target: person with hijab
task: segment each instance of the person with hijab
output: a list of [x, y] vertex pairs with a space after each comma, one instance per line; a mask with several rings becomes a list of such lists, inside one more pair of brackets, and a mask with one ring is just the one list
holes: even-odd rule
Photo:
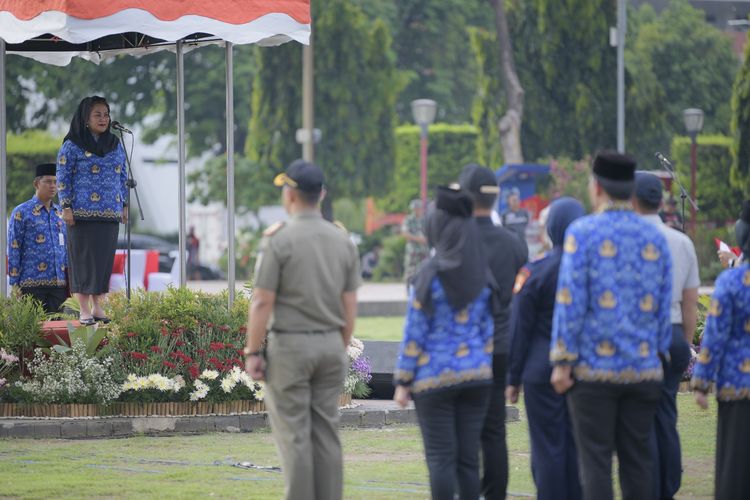
[[98, 96], [90, 96], [81, 101], [71, 121], [70, 127], [57, 158], [57, 185], [60, 203], [63, 209], [62, 217], [68, 227], [68, 237], [67, 246], [69, 258], [70, 291], [80, 302], [80, 324], [90, 325], [98, 321], [105, 323], [109, 322], [102, 308], [103, 297], [108, 292], [119, 228], [118, 222], [126, 223], [128, 216], [128, 201], [126, 161], [124, 150], [118, 139], [110, 130], [110, 108], [106, 100]]
[[550, 382], [552, 369], [549, 362], [549, 349], [559, 269], [563, 253], [565, 231], [572, 222], [585, 214], [584, 208], [578, 200], [564, 196], [551, 203], [545, 228], [554, 247], [540, 259], [529, 263], [517, 274], [511, 313], [509, 365], [506, 398], [512, 404], [516, 404], [522, 384], [529, 429], [531, 448], [531, 469], [539, 500], [576, 500], [582, 497], [578, 474], [576, 446], [564, 396], [556, 393]]
[[395, 391], [394, 400], [403, 407], [413, 398], [424, 445], [433, 499], [453, 499], [456, 491], [461, 499], [477, 499], [480, 493], [479, 460], [480, 437], [488, 405], [492, 381], [493, 325], [489, 286], [491, 280], [484, 253], [481, 235], [472, 213], [473, 207], [470, 195], [458, 189], [440, 187], [438, 191], [435, 207], [426, 218], [426, 236], [433, 253], [416, 274], [407, 312], [403, 338], [394, 376]]
[[[750, 498], [750, 423], [750, 264], [745, 262], [740, 265], [722, 272], [717, 280], [709, 309], [699, 355], [693, 373], [692, 384], [697, 404], [705, 410], [708, 405], [707, 393], [715, 386], [718, 409], [717, 438], [715, 468], [715, 498], [720, 500], [745, 499]], [[737, 241], [746, 256], [750, 250], [750, 200], [744, 202], [740, 217], [735, 226]]]

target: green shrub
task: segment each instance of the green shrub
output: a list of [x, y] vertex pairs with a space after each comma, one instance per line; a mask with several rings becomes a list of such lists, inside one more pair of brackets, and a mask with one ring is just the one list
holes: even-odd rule
[[43, 131], [37, 130], [30, 130], [19, 135], [9, 135], [7, 141], [7, 208], [9, 214], [14, 207], [31, 198], [34, 194], [33, 182], [35, 165], [42, 163], [54, 163], [61, 144], [60, 140]]
[[2, 332], [2, 346], [20, 358], [20, 365], [23, 370], [24, 355], [30, 352], [33, 347], [40, 344], [42, 340], [42, 323], [46, 318], [46, 314], [41, 304], [30, 296], [21, 294], [15, 289], [9, 298], [0, 298], [0, 332]]
[[[448, 184], [457, 180], [463, 166], [468, 163], [477, 161], [477, 147], [478, 129], [471, 125], [453, 125], [440, 123], [429, 127], [428, 168], [428, 197], [436, 185]], [[409, 125], [396, 128], [396, 155], [394, 174], [389, 191], [378, 203], [386, 212], [405, 212], [410, 200], [420, 196], [420, 130], [418, 126]]]
[[[725, 136], [714, 135], [710, 136], [698, 136], [697, 141], [696, 195], [699, 208], [697, 216], [698, 221], [707, 221], [719, 223], [737, 220], [743, 198], [741, 190], [730, 185], [730, 168], [732, 164], [731, 146], [732, 142], [731, 138]], [[690, 156], [691, 142], [688, 137], [675, 137], [672, 142], [671, 154], [681, 181], [689, 191], [691, 187], [691, 169]], [[686, 206], [686, 215], [689, 215], [689, 206]], [[678, 188], [674, 185], [675, 193]]]
[[404, 237], [399, 235], [394, 235], [383, 239], [382, 243], [383, 247], [380, 253], [379, 262], [373, 273], [373, 280], [377, 281], [381, 281], [385, 279], [398, 280], [402, 279], [404, 271], [404, 261], [406, 241]]

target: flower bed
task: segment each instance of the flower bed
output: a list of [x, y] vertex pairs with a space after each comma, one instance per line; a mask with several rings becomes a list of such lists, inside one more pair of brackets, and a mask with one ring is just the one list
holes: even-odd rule
[[[263, 411], [264, 386], [262, 382], [251, 379], [244, 370], [242, 351], [246, 335], [245, 324], [249, 300], [241, 296], [228, 310], [226, 295], [210, 295], [185, 289], [172, 289], [160, 294], [144, 292], [134, 293], [129, 305], [122, 294], [111, 294], [104, 308], [113, 321], [108, 326], [76, 327], [70, 322], [61, 331], [61, 324], [48, 323], [42, 328], [43, 314], [24, 297], [15, 296], [0, 300], [0, 354], [0, 416], [188, 415]], [[365, 396], [369, 390], [370, 366], [360, 341], [353, 338], [348, 350], [350, 369], [345, 381], [344, 393], [348, 398]], [[27, 336], [14, 329], [10, 343], [3, 334], [22, 314], [24, 323], [36, 325]], [[33, 314], [41, 314], [35, 323]]]

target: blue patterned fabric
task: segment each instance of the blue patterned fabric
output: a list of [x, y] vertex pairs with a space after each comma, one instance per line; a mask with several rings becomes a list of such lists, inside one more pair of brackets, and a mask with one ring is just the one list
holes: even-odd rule
[[61, 217], [61, 209], [59, 205], [51, 203], [49, 211], [44, 205], [35, 195], [32, 199], [17, 206], [11, 213], [8, 230], [8, 269], [11, 286], [30, 287], [66, 287], [65, 271], [67, 266], [66, 240], [67, 236], [67, 228]]
[[584, 217], [571, 224], [567, 231], [559, 275], [553, 319], [550, 359], [552, 363], [572, 365], [575, 378], [579, 380], [621, 383], [631, 383], [650, 380], [662, 380], [663, 374], [659, 354], [667, 357], [672, 335], [670, 316], [671, 290], [671, 258], [665, 238], [657, 228], [629, 210], [614, 207], [601, 213]]
[[717, 399], [724, 401], [745, 400], [750, 399], [750, 264], [745, 264], [740, 267], [726, 270], [717, 279], [707, 318], [699, 355], [694, 369], [692, 383], [695, 389], [707, 392], [712, 382], [716, 382]]
[[82, 149], [69, 140], [63, 143], [57, 158], [57, 184], [60, 203], [63, 207], [71, 206], [76, 220], [119, 221], [122, 215], [122, 209], [127, 203], [128, 194], [126, 185], [127, 177], [125, 162], [125, 154], [121, 144], [102, 158]]
[[489, 288], [484, 289], [475, 301], [462, 311], [454, 311], [446, 300], [445, 292], [439, 280], [436, 276], [432, 282], [431, 289], [434, 312], [431, 318], [426, 315], [412, 292], [407, 312], [403, 338], [394, 376], [394, 384], [409, 386], [413, 393], [418, 393], [463, 385], [490, 384], [492, 379], [493, 332], [494, 328], [489, 301], [490, 293]]

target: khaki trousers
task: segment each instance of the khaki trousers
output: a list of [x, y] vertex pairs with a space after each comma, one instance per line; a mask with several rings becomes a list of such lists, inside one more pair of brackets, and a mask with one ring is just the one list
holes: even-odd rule
[[281, 460], [285, 483], [285, 497], [289, 500], [337, 500], [342, 498], [343, 482], [343, 460], [338, 432], [339, 416], [338, 402], [348, 368], [348, 360], [340, 332], [319, 334], [271, 333], [269, 337], [267, 353], [268, 364], [266, 375], [266, 402], [272, 431]]

